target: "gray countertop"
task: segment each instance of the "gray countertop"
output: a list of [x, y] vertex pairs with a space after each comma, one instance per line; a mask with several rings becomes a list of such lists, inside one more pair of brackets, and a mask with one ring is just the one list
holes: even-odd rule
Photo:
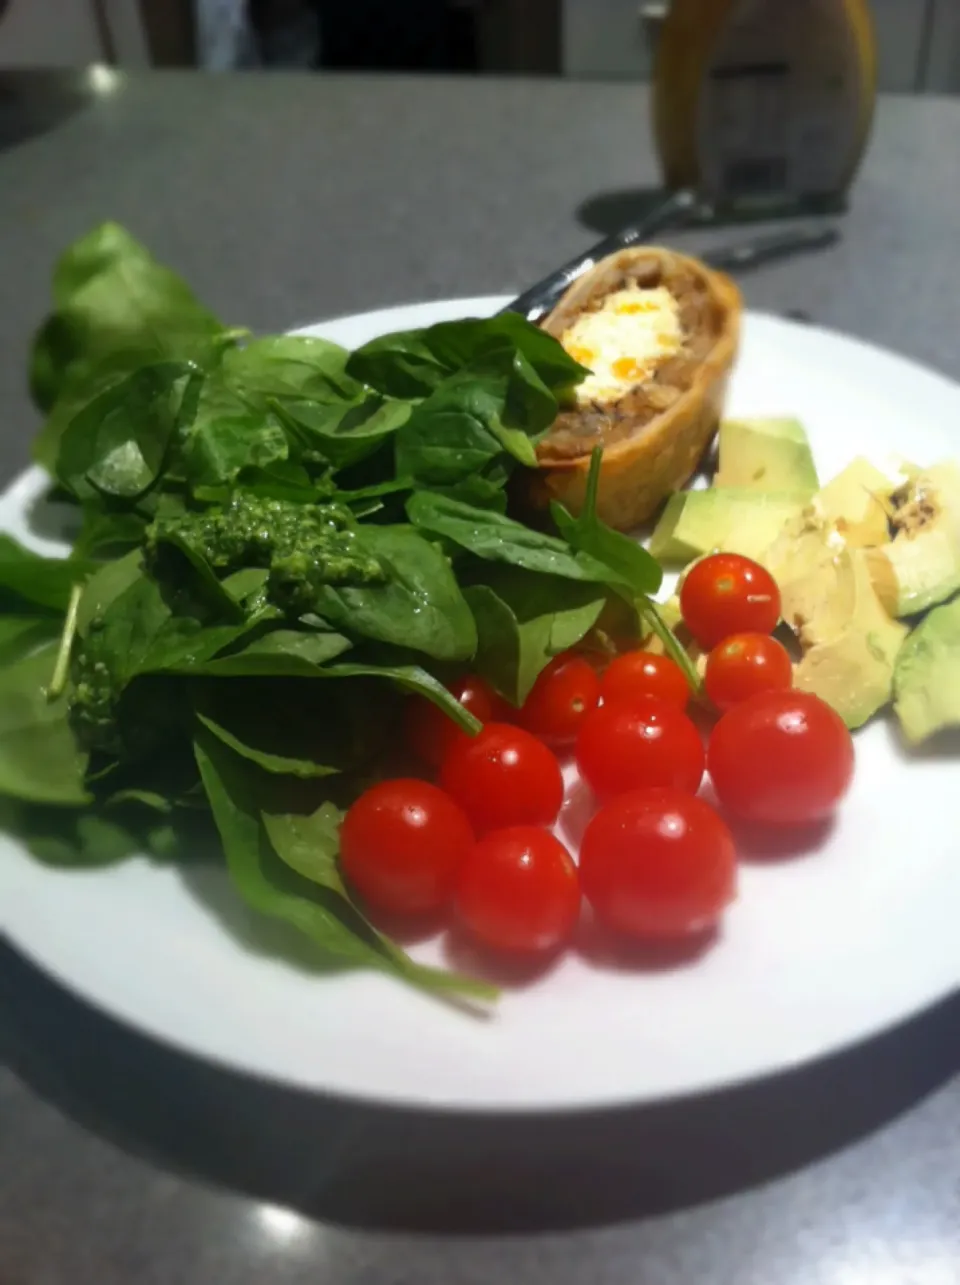
[[[857, 1050], [782, 1079], [652, 1111], [539, 1122], [508, 1129], [358, 1110], [242, 1081], [151, 1045], [77, 1003], [0, 945], [0, 1120], [0, 1279], [7, 1285], [230, 1285], [311, 1280], [388, 1285], [510, 1282], [520, 1285], [854, 1285], [956, 1285], [960, 1277], [960, 1010], [956, 1000]], [[23, 387], [28, 336], [45, 311], [52, 259], [66, 243], [105, 217], [125, 222], [227, 319], [264, 330], [401, 301], [507, 290], [531, 280], [590, 240], [605, 220], [628, 215], [635, 190], [656, 183], [643, 90], [626, 86], [513, 81], [385, 80], [268, 75], [214, 79], [160, 73], [131, 79], [0, 156], [0, 474], [5, 480], [25, 463], [35, 419]], [[960, 258], [955, 251], [960, 152], [946, 140], [960, 123], [960, 103], [907, 98], [884, 101], [841, 244], [822, 255], [772, 267], [743, 281], [749, 305], [776, 311], [803, 309], [820, 322], [894, 347], [960, 378]], [[730, 231], [678, 237], [693, 248], [732, 238]]]

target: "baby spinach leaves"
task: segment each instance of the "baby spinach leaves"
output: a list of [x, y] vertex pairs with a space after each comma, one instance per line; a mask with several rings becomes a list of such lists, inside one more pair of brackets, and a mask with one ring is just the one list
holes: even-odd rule
[[374, 967], [431, 990], [477, 999], [495, 999], [495, 987], [419, 965], [371, 926], [346, 893], [336, 865], [337, 842], [333, 823], [340, 818], [328, 808], [304, 815], [281, 811], [259, 811], [270, 795], [260, 785], [255, 768], [245, 763], [206, 729], [200, 729], [194, 742], [197, 762], [223, 846], [231, 878], [244, 900], [256, 911], [291, 924], [315, 944], [320, 958], [339, 960], [348, 965]]
[[39, 858], [71, 866], [118, 860], [138, 849], [183, 860], [195, 826], [214, 823], [237, 891], [253, 909], [297, 927], [329, 959], [377, 968], [432, 991], [488, 999], [491, 988], [417, 965], [368, 923], [341, 880], [337, 848], [344, 807], [396, 764], [403, 702], [411, 693], [431, 701], [470, 734], [480, 727], [441, 681], [467, 667], [480, 671], [514, 705], [521, 704], [549, 658], [577, 644], [613, 612], [650, 615], [660, 572], [647, 553], [597, 519], [598, 456], [579, 518], [554, 505], [552, 532], [534, 530], [506, 515], [508, 485], [515, 470], [536, 466], [536, 444], [585, 372], [555, 340], [516, 315], [456, 321], [378, 338], [354, 352], [309, 336], [254, 337], [222, 325], [179, 278], [115, 224], [105, 224], [65, 252], [54, 274], [54, 310], [37, 335], [31, 363], [32, 391], [48, 417], [33, 449], [81, 520], [74, 554], [66, 561], [44, 559], [0, 536], [0, 789]]

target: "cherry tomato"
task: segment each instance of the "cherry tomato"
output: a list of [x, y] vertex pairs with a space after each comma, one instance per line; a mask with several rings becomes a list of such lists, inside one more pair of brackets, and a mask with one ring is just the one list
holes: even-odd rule
[[606, 703], [643, 696], [653, 696], [685, 709], [690, 695], [689, 683], [679, 666], [668, 657], [645, 651], [635, 651], [617, 657], [608, 665], [601, 682], [601, 695]]
[[838, 714], [817, 696], [800, 690], [765, 691], [734, 707], [721, 718], [713, 730], [708, 747], [708, 766], [718, 798], [724, 807], [747, 820], [760, 823], [789, 825], [815, 822], [831, 814], [850, 787], [854, 766], [854, 750], [851, 735]]
[[576, 760], [580, 773], [600, 799], [607, 799], [630, 790], [653, 786], [669, 786], [695, 795], [704, 773], [705, 753], [699, 732], [686, 714], [675, 706], [654, 697], [638, 697], [635, 701], [603, 705], [585, 718], [576, 744]]
[[783, 645], [768, 634], [754, 633], [733, 634], [716, 646], [708, 656], [705, 674], [705, 686], [707, 694], [719, 710], [726, 710], [759, 692], [792, 687], [793, 672], [790, 657]]
[[[438, 769], [450, 746], [456, 739], [468, 737], [440, 708], [424, 697], [415, 696], [408, 699], [405, 710], [405, 738], [408, 745], [423, 762]], [[458, 701], [482, 723], [502, 719], [506, 705], [481, 677], [468, 674], [450, 684], [448, 688]]]
[[539, 675], [520, 712], [520, 722], [523, 727], [549, 744], [564, 745], [574, 741], [584, 716], [599, 703], [600, 681], [595, 670], [585, 659], [568, 653], [553, 658]]
[[554, 754], [540, 741], [524, 729], [501, 723], [490, 723], [475, 737], [458, 738], [451, 747], [441, 767], [440, 784], [463, 809], [478, 833], [515, 825], [551, 825], [557, 817], [563, 798], [563, 781], [560, 766]]
[[736, 855], [732, 835], [718, 814], [704, 801], [670, 788], [653, 788], [626, 793], [606, 804], [589, 822], [580, 847], [580, 874], [583, 891], [601, 924], [621, 933], [642, 939], [679, 937], [712, 925], [736, 894]]
[[527, 954], [551, 951], [570, 938], [579, 916], [581, 895], [578, 871], [566, 848], [548, 831], [532, 826], [517, 826], [492, 832], [480, 839], [461, 869], [455, 896], [456, 910], [467, 931], [482, 944], [499, 951]]
[[772, 633], [780, 617], [781, 604], [779, 590], [772, 576], [756, 562], [737, 554], [719, 553], [705, 558], [691, 567], [684, 580], [680, 592], [680, 605], [684, 622], [702, 647], [711, 648], [732, 634], [742, 632]]
[[345, 877], [371, 905], [391, 913], [418, 914], [436, 910], [449, 901], [462, 863], [474, 845], [474, 835], [464, 812], [436, 786], [417, 779], [398, 779], [377, 784], [360, 796], [348, 810], [340, 830], [340, 860]]

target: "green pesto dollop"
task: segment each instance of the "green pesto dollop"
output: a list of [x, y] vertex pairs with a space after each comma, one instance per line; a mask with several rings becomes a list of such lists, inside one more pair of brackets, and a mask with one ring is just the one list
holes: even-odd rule
[[75, 648], [72, 661], [73, 687], [68, 710], [69, 721], [78, 741], [84, 748], [112, 754], [120, 753], [122, 746], [116, 715], [116, 682], [111, 669], [109, 650], [103, 646], [104, 633], [102, 620], [96, 619], [91, 622], [86, 638]]
[[266, 499], [240, 491], [225, 506], [158, 519], [148, 528], [146, 543], [147, 561], [155, 561], [159, 547], [166, 541], [174, 540], [196, 551], [222, 576], [246, 567], [268, 568], [267, 597], [277, 606], [289, 614], [300, 615], [312, 608], [319, 588], [326, 585], [366, 585], [384, 583], [388, 575], [379, 560], [363, 548], [362, 535], [350, 510], [338, 504], [305, 505], [281, 499]]

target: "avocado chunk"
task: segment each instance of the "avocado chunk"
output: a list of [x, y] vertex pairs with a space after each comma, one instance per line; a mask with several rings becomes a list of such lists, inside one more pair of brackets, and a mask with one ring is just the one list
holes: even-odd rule
[[953, 596], [960, 588], [960, 466], [950, 460], [918, 473], [894, 494], [891, 521], [896, 534], [892, 542], [869, 551], [869, 567], [877, 593], [890, 614], [899, 617], [917, 614]]
[[799, 515], [809, 500], [808, 493], [794, 491], [765, 493], [744, 487], [728, 487], [675, 493], [671, 496], [651, 537], [650, 552], [661, 562], [686, 563], [701, 555], [718, 550], [738, 553], [757, 559], [763, 554], [790, 518]]
[[812, 509], [807, 508], [788, 522], [761, 560], [776, 580], [781, 594], [781, 611], [784, 622], [794, 631], [805, 648], [835, 639], [849, 623], [855, 592], [853, 564], [843, 539], [828, 525], [818, 520]]
[[945, 728], [960, 726], [960, 597], [933, 609], [908, 637], [898, 656], [894, 680], [895, 710], [905, 737], [912, 744], [919, 744]]
[[798, 420], [789, 418], [724, 419], [719, 428], [719, 466], [715, 482], [718, 487], [742, 487], [765, 492], [788, 491], [806, 491], [811, 494], [818, 489], [819, 480], [805, 430]]
[[836, 556], [837, 570], [836, 586], [831, 601], [823, 603], [823, 613], [814, 617], [824, 638], [808, 648], [794, 672], [795, 688], [816, 694], [838, 712], [849, 728], [860, 727], [891, 700], [896, 662], [908, 630], [902, 623], [892, 620], [876, 595], [864, 554], [861, 550], [845, 550]]
[[891, 478], [864, 457], [857, 457], [814, 497], [813, 506], [818, 518], [832, 526], [842, 536], [849, 547], [862, 548], [886, 543], [891, 539], [890, 514], [893, 508], [892, 497], [899, 484], [899, 480]]

